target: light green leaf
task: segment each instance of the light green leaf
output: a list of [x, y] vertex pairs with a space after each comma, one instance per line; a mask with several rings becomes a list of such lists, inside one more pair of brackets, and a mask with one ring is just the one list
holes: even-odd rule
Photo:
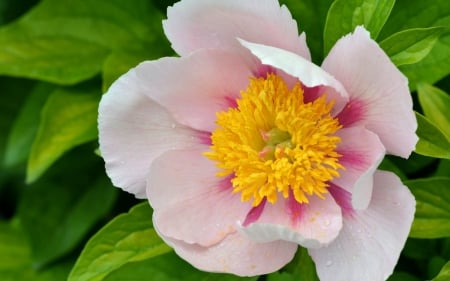
[[450, 178], [440, 177], [442, 178], [431, 178], [405, 181], [405, 184], [410, 188], [416, 199], [416, 211], [414, 220], [411, 231], [410, 236], [416, 238], [433, 238], [450, 237], [450, 204], [447, 202], [450, 202]]
[[0, 29], [0, 74], [32, 78], [62, 84], [73, 84], [88, 79], [100, 72], [103, 62], [111, 52], [120, 51], [149, 50], [154, 43], [162, 40], [161, 13], [153, 7], [151, 1], [141, 0], [124, 1], [120, 0], [99, 0], [95, 1], [85, 0], [74, 1], [68, 0], [43, 0], [34, 9], [18, 20]]
[[443, 268], [441, 270], [437, 276], [430, 281], [448, 281], [450, 278], [450, 262], [447, 262]]
[[400, 30], [415, 28], [438, 27], [446, 27], [447, 31], [441, 36], [429, 54], [423, 60], [416, 64], [399, 66], [401, 70], [408, 78], [412, 89], [416, 89], [416, 84], [420, 82], [426, 82], [432, 84], [441, 79], [450, 73], [450, 40], [450, 34], [449, 30], [450, 24], [450, 1], [446, 0], [433, 0], [432, 4], [428, 1], [419, 1], [399, 0], [396, 3], [390, 17], [387, 22], [380, 37], [384, 38]]
[[115, 52], [108, 56], [106, 60], [104, 61], [102, 74], [103, 82], [103, 92], [106, 92], [110, 85], [120, 76], [126, 73], [129, 69], [138, 65], [142, 61], [150, 59], [148, 54], [143, 51], [137, 51], [133, 52]]
[[418, 28], [405, 30], [394, 34], [380, 43], [381, 46], [396, 66], [417, 63], [427, 56], [434, 46], [438, 39], [445, 29], [442, 27], [434, 27], [430, 28]]
[[[32, 249], [33, 266], [39, 268], [63, 256], [75, 248], [95, 225], [110, 211], [117, 195], [117, 189], [112, 187], [110, 183], [105, 179], [95, 182], [89, 181], [89, 183], [79, 182], [76, 178], [70, 177], [74, 174], [66, 173], [73, 183], [58, 182], [63, 186], [45, 182], [31, 186], [24, 191], [18, 212], [23, 226], [28, 235]], [[82, 173], [87, 177], [87, 172], [77, 168], [78, 173]]]
[[39, 120], [41, 110], [45, 103], [49, 93], [53, 91], [55, 87], [49, 84], [43, 83], [39, 83], [32, 91], [26, 99], [26, 100], [14, 122], [11, 130], [9, 134], [5, 154], [5, 164], [8, 166], [16, 165], [27, 160], [34, 139], [39, 125], [36, 121]]
[[442, 131], [438, 128], [429, 120], [424, 116], [416, 112], [416, 117], [418, 124], [418, 128], [416, 132], [419, 137], [419, 141], [416, 145], [415, 152], [422, 155], [440, 158], [450, 159], [450, 141]]
[[69, 276], [68, 281], [98, 281], [103, 280], [110, 273], [128, 263], [140, 261], [155, 257], [171, 251], [171, 248], [162, 241], [152, 227], [152, 217], [151, 210], [147, 202], [144, 202], [131, 209], [129, 213], [120, 215], [111, 221], [96, 234], [88, 242]]
[[97, 110], [100, 97], [99, 93], [91, 88], [82, 88], [73, 89], [59, 89], [53, 92], [48, 99], [42, 111], [39, 128], [30, 153], [27, 170], [27, 182], [30, 183], [34, 181], [56, 160], [65, 152], [76, 146], [97, 138]]
[[422, 84], [418, 84], [418, 96], [420, 104], [423, 110], [426, 117], [434, 124], [450, 139], [450, 95], [431, 85], [424, 83], [420, 83]]
[[376, 39], [389, 16], [396, 0], [336, 0], [329, 9], [324, 30], [324, 54], [327, 54], [336, 41], [343, 36], [354, 31], [355, 27], [362, 25], [370, 32], [373, 39]]
[[241, 280], [252, 281], [256, 281], [259, 277], [246, 278], [228, 274], [209, 273], [196, 269], [180, 258], [173, 252], [172, 252], [156, 257], [137, 262], [128, 263], [107, 275], [102, 281], [136, 281], [147, 280], [151, 277], [152, 280], [165, 281], [237, 281]]

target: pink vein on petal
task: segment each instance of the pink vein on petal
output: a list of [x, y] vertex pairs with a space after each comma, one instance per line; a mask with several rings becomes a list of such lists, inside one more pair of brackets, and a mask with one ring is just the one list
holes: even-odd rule
[[266, 199], [264, 198], [258, 206], [252, 208], [247, 215], [243, 223], [244, 228], [245, 227], [258, 220], [262, 213], [264, 209], [266, 203]]
[[289, 196], [286, 200], [286, 211], [290, 218], [293, 225], [296, 225], [301, 219], [304, 212], [304, 205], [297, 202], [292, 191], [290, 191], [290, 195]]
[[211, 139], [211, 132], [202, 131], [198, 131], [198, 132], [197, 136], [200, 143], [206, 145], [210, 146], [212, 144]]
[[362, 101], [355, 99], [351, 99], [343, 109], [338, 115], [337, 117], [339, 121], [344, 127], [348, 127], [361, 120], [362, 120], [364, 116], [364, 112], [366, 112], [364, 103]]
[[342, 212], [344, 216], [353, 216], [354, 210], [352, 206], [351, 199], [351, 193], [336, 185], [332, 183], [328, 183], [330, 184], [328, 188], [328, 190], [333, 197], [335, 201], [341, 208]]

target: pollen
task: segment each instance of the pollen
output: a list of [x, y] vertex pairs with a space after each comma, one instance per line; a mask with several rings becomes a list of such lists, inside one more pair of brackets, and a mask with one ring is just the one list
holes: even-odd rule
[[330, 113], [334, 102], [327, 102], [325, 94], [311, 102], [304, 102], [304, 91], [300, 83], [296, 83], [291, 90], [280, 76], [273, 74], [268, 74], [266, 78], [251, 78], [247, 89], [241, 92], [241, 96], [237, 101], [237, 106], [216, 114], [216, 121], [217, 127], [212, 133], [210, 151], [204, 153], [205, 156], [214, 161], [219, 169], [217, 177], [224, 177], [231, 176], [232, 189], [234, 193], [241, 193], [241, 201], [252, 201], [253, 206], [257, 206], [265, 199], [274, 205], [281, 196], [285, 198], [293, 196], [298, 203], [309, 203], [310, 196], [317, 196], [322, 199], [327, 192], [328, 182], [339, 175], [339, 170], [345, 169], [339, 162], [340, 154], [335, 151], [341, 140], [335, 133], [342, 127], [337, 119], [332, 117]]

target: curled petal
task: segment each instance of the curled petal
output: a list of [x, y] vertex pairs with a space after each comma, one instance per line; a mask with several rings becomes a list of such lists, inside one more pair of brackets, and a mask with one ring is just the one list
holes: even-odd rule
[[341, 210], [330, 194], [326, 194], [324, 199], [314, 196], [310, 197], [310, 202], [307, 204], [300, 204], [290, 197], [286, 200], [281, 201], [274, 204], [266, 204], [259, 218], [247, 226], [243, 226], [239, 229], [254, 241], [265, 242], [280, 240], [288, 241], [296, 243], [308, 248], [318, 248], [329, 243], [337, 237], [342, 226], [342, 219]]
[[336, 133], [342, 140], [337, 148], [337, 152], [343, 156], [338, 160], [346, 169], [340, 172], [340, 177], [335, 178], [332, 182], [346, 190], [352, 194], [352, 206], [356, 209], [365, 209], [369, 205], [372, 195], [373, 179], [373, 175], [379, 165], [383, 159], [385, 154], [385, 148], [376, 134], [362, 127], [350, 127], [342, 129]]
[[168, 109], [177, 121], [190, 127], [204, 131], [212, 131], [215, 127], [216, 112], [223, 111], [235, 104], [235, 99], [239, 97], [240, 91], [246, 88], [253, 71], [257, 69], [257, 64], [243, 60], [238, 55], [228, 52], [217, 50], [203, 50], [182, 58], [172, 58], [168, 57], [155, 61], [148, 61], [139, 65], [135, 70], [139, 85], [144, 89], [146, 95]]
[[298, 36], [297, 23], [292, 17], [289, 11], [284, 5], [280, 7], [277, 0], [249, 0], [245, 1], [237, 0], [218, 1], [198, 0], [185, 0], [177, 3], [167, 11], [168, 19], [163, 22], [164, 32], [172, 44], [172, 48], [180, 55], [186, 55], [199, 49], [208, 48], [233, 50], [241, 52], [246, 50], [238, 44], [237, 37], [254, 42], [279, 47], [298, 54], [310, 60], [310, 55], [304, 35]]
[[102, 98], [99, 107], [98, 125], [100, 149], [106, 165], [106, 170], [114, 185], [134, 194], [139, 198], [145, 198], [145, 183], [152, 161], [164, 152], [170, 149], [185, 148], [197, 144], [200, 133], [177, 123], [166, 110], [145, 95], [145, 90], [141, 88], [135, 71], [131, 70], [114, 83]]
[[202, 155], [207, 147], [197, 149], [167, 152], [153, 162], [148, 180], [147, 194], [151, 205], [154, 209], [153, 222], [160, 232], [165, 236], [191, 244], [196, 244], [204, 246], [209, 246], [218, 243], [228, 235], [236, 231], [237, 222], [245, 217], [246, 213], [251, 209], [251, 204], [241, 202], [239, 194], [233, 194], [229, 178], [219, 178], [215, 176], [217, 169], [212, 162]]
[[252, 276], [270, 273], [278, 270], [288, 263], [293, 257], [298, 248], [296, 244], [284, 241], [278, 241], [266, 243], [253, 242], [239, 232], [229, 235], [220, 243], [210, 247], [204, 247], [197, 245], [187, 243], [162, 236], [163, 239], [172, 247], [178, 255], [200, 270], [215, 272], [230, 273], [241, 276]]
[[306, 87], [312, 88], [320, 86], [323, 93], [327, 95], [328, 101], [334, 101], [334, 107], [332, 111], [333, 115], [341, 111], [344, 106], [348, 101], [348, 95], [341, 83], [328, 73], [308, 60], [294, 53], [276, 47], [253, 43], [240, 39], [241, 44], [250, 50], [262, 63], [282, 70], [288, 74], [299, 79]]
[[403, 157], [408, 157], [413, 150], [418, 139], [415, 133], [417, 123], [412, 108], [412, 101], [408, 87], [408, 80], [395, 66], [374, 40], [370, 39], [369, 33], [362, 27], [357, 27], [354, 33], [341, 38], [332, 49], [324, 61], [322, 67], [342, 83], [350, 95], [350, 106], [345, 108], [339, 115], [339, 119], [345, 120], [346, 126], [363, 125], [378, 135], [389, 153]]
[[318, 275], [322, 281], [351, 280], [363, 280], [384, 281], [391, 275], [407, 238], [413, 220], [415, 208], [415, 200], [408, 188], [403, 185], [398, 177], [390, 172], [379, 171], [375, 173], [374, 182], [373, 198], [367, 210], [354, 211], [344, 216], [344, 226], [338, 238], [329, 246], [319, 249], [309, 249], [309, 253], [315, 262]]

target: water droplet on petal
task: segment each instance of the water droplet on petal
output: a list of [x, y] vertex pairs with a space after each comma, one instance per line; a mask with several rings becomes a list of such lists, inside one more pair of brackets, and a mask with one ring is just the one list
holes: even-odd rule
[[359, 229], [355, 232], [360, 233], [363, 231], [360, 229]]
[[326, 266], [329, 267], [333, 264], [333, 261], [329, 260], [326, 262]]
[[324, 221], [325, 226], [329, 226], [331, 223], [331, 221], [329, 220], [325, 220], [325, 223]]
[[176, 124], [174, 123], [173, 124], [172, 122], [171, 127], [173, 130], [176, 126]]

